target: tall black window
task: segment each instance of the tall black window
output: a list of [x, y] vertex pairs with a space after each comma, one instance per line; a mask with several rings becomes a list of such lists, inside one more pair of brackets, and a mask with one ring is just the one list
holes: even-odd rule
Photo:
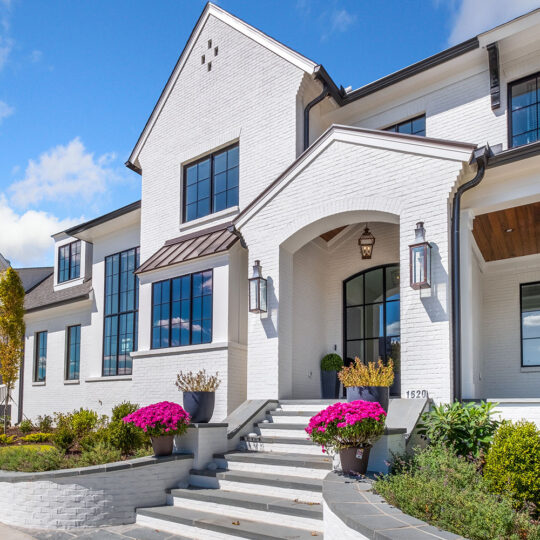
[[521, 284], [521, 340], [522, 362], [522, 367], [533, 366], [540, 366], [540, 282], [535, 283]]
[[537, 141], [540, 137], [540, 74], [536, 74], [514, 82], [509, 85], [509, 94], [510, 110], [509, 117], [510, 137], [509, 146], [515, 147]]
[[36, 333], [35, 338], [35, 350], [34, 373], [34, 382], [44, 382], [46, 377], [47, 346], [47, 331], [44, 331]]
[[60, 247], [59, 250], [58, 273], [58, 282], [60, 283], [80, 277], [81, 251], [81, 241], [76, 241]]
[[67, 328], [67, 344], [66, 367], [66, 380], [79, 380], [80, 363], [80, 349], [81, 329], [81, 325], [75, 325]]
[[137, 276], [133, 273], [139, 265], [139, 248], [134, 248], [106, 257], [105, 262], [105, 312], [103, 362], [103, 376], [110, 376], [131, 374], [132, 366], [131, 352], [137, 350], [138, 316], [139, 290]]
[[386, 127], [384, 130], [387, 131], [402, 133], [422, 136], [426, 135], [425, 119], [425, 115], [422, 115], [403, 122]]
[[[346, 362], [349, 363], [358, 357], [364, 362], [376, 361], [380, 358], [386, 362], [390, 357], [394, 362], [396, 374], [399, 372], [400, 358], [400, 284], [399, 265], [388, 265], [367, 270], [351, 277], [344, 282], [344, 346]], [[399, 390], [396, 383], [392, 390], [394, 394]]]
[[212, 310], [213, 288], [213, 270], [209, 270], [159, 282], [153, 284], [152, 348], [160, 348], [180, 346], [194, 344], [208, 343], [212, 342]]
[[184, 185], [183, 220], [186, 222], [238, 205], [239, 195], [239, 149], [236, 145], [227, 149], [213, 154], [184, 167]]

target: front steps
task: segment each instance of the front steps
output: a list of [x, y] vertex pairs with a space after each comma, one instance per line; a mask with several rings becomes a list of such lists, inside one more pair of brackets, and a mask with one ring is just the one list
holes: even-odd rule
[[323, 400], [281, 401], [278, 410], [267, 412], [267, 421], [256, 423], [253, 429], [255, 436], [245, 437], [241, 444], [242, 450], [215, 454], [212, 469], [191, 471], [189, 488], [185, 489], [171, 489], [168, 494], [168, 506], [153, 508], [137, 509], [137, 523], [192, 539], [217, 539], [244, 538], [266, 540], [288, 539], [300, 540], [323, 536], [322, 491], [322, 480], [332, 469], [332, 459], [321, 452], [320, 448], [309, 441], [304, 430], [312, 415], [335, 401]]

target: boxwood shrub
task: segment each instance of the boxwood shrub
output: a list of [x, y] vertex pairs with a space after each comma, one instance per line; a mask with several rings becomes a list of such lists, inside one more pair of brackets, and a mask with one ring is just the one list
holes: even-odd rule
[[321, 361], [321, 371], [340, 371], [343, 367], [344, 364], [341, 356], [335, 353], [331, 353], [324, 356]]
[[492, 489], [499, 493], [505, 493], [511, 495], [517, 507], [527, 502], [532, 503], [540, 510], [540, 430], [531, 422], [522, 421], [517, 423], [507, 422], [500, 426], [495, 435], [493, 443], [488, 452], [484, 469], [484, 476], [491, 485]]

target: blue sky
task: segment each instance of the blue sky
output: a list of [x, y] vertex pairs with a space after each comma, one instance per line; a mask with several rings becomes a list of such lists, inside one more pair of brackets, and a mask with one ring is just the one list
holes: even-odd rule
[[[140, 177], [123, 166], [205, 3], [198, 0], [0, 0], [0, 251], [16, 265], [51, 264], [52, 258], [50, 234], [132, 202], [140, 197]], [[338, 84], [361, 86], [540, 5], [538, 0], [248, 0], [219, 0], [219, 5], [324, 66]]]

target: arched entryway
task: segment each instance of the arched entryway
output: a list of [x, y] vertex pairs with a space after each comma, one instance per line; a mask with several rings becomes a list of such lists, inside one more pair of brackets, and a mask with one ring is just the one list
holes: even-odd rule
[[344, 308], [343, 323], [344, 342], [343, 347], [345, 363], [350, 363], [357, 356], [364, 362], [375, 361], [380, 358], [386, 361], [391, 358], [394, 362], [396, 375], [394, 384], [390, 390], [393, 395], [400, 395], [400, 273], [399, 264], [387, 264], [364, 270], [346, 279], [343, 283], [343, 304]]

